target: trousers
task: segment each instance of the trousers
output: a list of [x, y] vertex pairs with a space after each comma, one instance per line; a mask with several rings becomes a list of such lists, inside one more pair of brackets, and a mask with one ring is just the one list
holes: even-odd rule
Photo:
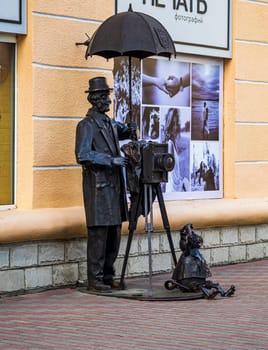
[[121, 225], [114, 226], [100, 226], [88, 227], [87, 254], [87, 266], [88, 286], [93, 285], [97, 281], [112, 281], [114, 277], [115, 273], [114, 264], [118, 254], [120, 245], [121, 235]]

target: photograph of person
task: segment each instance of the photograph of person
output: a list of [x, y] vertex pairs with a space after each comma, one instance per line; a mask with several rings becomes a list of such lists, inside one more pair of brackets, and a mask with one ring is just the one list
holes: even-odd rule
[[147, 58], [143, 60], [142, 69], [142, 104], [177, 106], [190, 106], [190, 63], [181, 62], [164, 59]]
[[191, 120], [192, 128], [192, 140], [219, 140], [219, 113], [220, 69], [220, 65], [204, 64], [200, 64], [192, 63], [192, 116]]
[[190, 190], [190, 115], [190, 108], [161, 108], [161, 143], [168, 143], [168, 152], [174, 155], [175, 163], [175, 167], [169, 174], [169, 180], [165, 187], [165, 192], [186, 192]]
[[191, 171], [191, 191], [215, 191], [219, 190], [219, 176], [220, 172], [219, 151], [219, 142], [192, 142], [192, 155], [191, 162], [192, 166]]
[[160, 108], [155, 106], [143, 106], [142, 109], [142, 139], [144, 140], [148, 140], [159, 141], [160, 129]]
[[[113, 71], [114, 79], [114, 112], [115, 120], [123, 123], [127, 123], [130, 121], [129, 118], [129, 79], [128, 77], [129, 73], [128, 69], [129, 61], [127, 57], [114, 58], [114, 67]], [[139, 134], [140, 118], [141, 92], [141, 73], [140, 60], [138, 59], [132, 58], [131, 62], [132, 72], [132, 107], [133, 121], [136, 122], [138, 129]]]

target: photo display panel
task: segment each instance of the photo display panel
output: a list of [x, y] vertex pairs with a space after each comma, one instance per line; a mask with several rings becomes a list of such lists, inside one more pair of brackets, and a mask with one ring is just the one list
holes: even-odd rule
[[[168, 152], [174, 156], [175, 166], [173, 170], [168, 173], [168, 182], [161, 185], [165, 200], [222, 198], [223, 194], [222, 174], [223, 170], [222, 157], [222, 115], [223, 63], [222, 59], [181, 56], [170, 60], [158, 57], [147, 58], [143, 60], [131, 58], [132, 84], [131, 88], [132, 94], [132, 119], [137, 123], [139, 140], [150, 141], [168, 144]], [[129, 57], [123, 57], [114, 59], [114, 115], [116, 120], [125, 123], [129, 122], [129, 90], [128, 73]]]

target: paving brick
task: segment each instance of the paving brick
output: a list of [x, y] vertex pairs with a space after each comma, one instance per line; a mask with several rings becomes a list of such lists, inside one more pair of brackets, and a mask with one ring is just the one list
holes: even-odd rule
[[[268, 259], [260, 261], [216, 267], [212, 268], [212, 280], [220, 283], [224, 288], [228, 288], [231, 284], [235, 284], [237, 289], [235, 295], [230, 298], [222, 298], [218, 296], [213, 300], [200, 299], [196, 300], [166, 302], [160, 301], [142, 301], [82, 293], [77, 289], [60, 289], [40, 293], [9, 297], [1, 297], [0, 302], [0, 349], [7, 350], [62, 350], [113, 350], [176, 350], [180, 349], [193, 350], [266, 350], [268, 346], [268, 305], [267, 301], [268, 289]], [[170, 278], [170, 274], [153, 276], [153, 285], [163, 285], [164, 281]], [[134, 282], [145, 288], [148, 284], [148, 277], [127, 280], [128, 287]]]

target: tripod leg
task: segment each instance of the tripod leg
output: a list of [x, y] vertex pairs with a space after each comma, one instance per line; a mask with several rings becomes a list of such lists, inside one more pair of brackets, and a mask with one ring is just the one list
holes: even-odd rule
[[129, 218], [130, 216], [129, 225], [129, 231], [127, 244], [124, 259], [121, 273], [120, 284], [121, 289], [124, 289], [124, 280], [127, 264], [128, 259], [132, 241], [134, 232], [136, 228], [137, 224], [139, 210], [143, 196], [143, 190], [140, 191], [140, 192], [133, 201], [132, 205], [131, 203]]
[[125, 288], [124, 284], [124, 280], [127, 264], [129, 253], [131, 246], [133, 236], [134, 232], [134, 230], [130, 230], [128, 235], [128, 239], [125, 254], [122, 269], [121, 273], [120, 282], [120, 288], [123, 289]]
[[[149, 265], [149, 282], [148, 297], [152, 297], [152, 245], [152, 239], [153, 225], [153, 221], [152, 192], [152, 185], [144, 184], [144, 197], [145, 217], [145, 231], [147, 232], [148, 236], [147, 235], [148, 241], [148, 245]], [[149, 198], [149, 202], [148, 204], [148, 200]]]
[[160, 184], [156, 184], [155, 187], [156, 192], [159, 204], [161, 214], [163, 223], [168, 239], [173, 260], [175, 267], [177, 264], [177, 260], [176, 256], [173, 242], [171, 234], [170, 227], [166, 210], [165, 206], [162, 192]]

